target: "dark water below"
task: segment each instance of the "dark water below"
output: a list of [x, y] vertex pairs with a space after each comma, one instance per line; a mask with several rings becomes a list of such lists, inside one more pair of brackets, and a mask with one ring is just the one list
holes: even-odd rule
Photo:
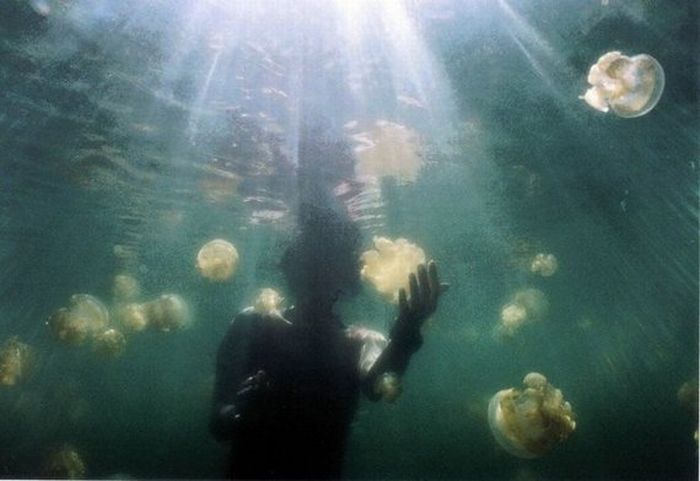
[[[394, 405], [362, 403], [352, 430], [346, 461], [347, 477], [365, 479], [698, 479], [697, 415], [676, 399], [682, 383], [698, 379], [698, 2], [538, 0], [530, 1], [282, 2], [54, 0], [2, 0], [0, 16], [0, 343], [16, 335], [36, 353], [33, 375], [15, 386], [0, 386], [0, 477], [43, 477], [49, 454], [68, 443], [80, 453], [90, 478], [218, 478], [225, 472], [227, 448], [211, 439], [207, 429], [216, 348], [233, 314], [251, 303], [260, 287], [273, 287], [287, 293], [278, 264], [294, 233], [300, 190], [296, 172], [306, 155], [322, 159], [318, 182], [335, 193], [362, 230], [364, 247], [370, 248], [373, 235], [409, 238], [439, 262], [442, 276], [450, 285], [405, 378], [402, 398]], [[100, 359], [88, 346], [65, 346], [53, 338], [45, 320], [75, 293], [90, 293], [112, 308], [112, 281], [118, 272], [133, 275], [141, 285], [140, 303], [166, 292], [181, 295], [193, 314], [190, 328], [168, 333], [146, 331], [128, 336], [126, 351], [117, 359]], [[497, 445], [485, 419], [488, 400], [498, 390], [517, 386], [531, 370], [545, 374], [573, 406], [578, 426], [567, 442], [537, 461], [514, 458]], [[586, 72], [599, 56], [612, 50], [653, 55], [665, 69], [666, 87], [658, 105], [644, 117], [625, 119], [594, 111], [578, 98], [586, 89]], [[524, 287], [541, 289], [549, 301], [548, 315], [507, 339], [494, 335], [503, 305]], [[215, 237], [234, 242], [242, 259], [232, 281], [208, 282], [194, 269], [197, 249]], [[347, 323], [360, 323], [386, 332], [394, 311], [366, 282], [361, 293], [337, 306]], [[398, 157], [400, 169], [372, 165], [364, 172], [355, 147], [379, 142], [388, 137], [384, 163]], [[536, 276], [527, 267], [537, 252], [554, 252], [560, 268], [552, 277]], [[312, 146], [301, 147], [305, 128], [314, 132]]]

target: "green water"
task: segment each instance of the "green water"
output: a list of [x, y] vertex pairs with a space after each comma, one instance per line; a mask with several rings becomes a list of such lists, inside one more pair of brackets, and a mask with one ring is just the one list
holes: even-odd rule
[[[676, 399], [681, 384], [698, 377], [698, 3], [694, 1], [493, 0], [260, 2], [71, 0], [3, 0], [0, 13], [0, 343], [16, 335], [36, 353], [33, 375], [14, 386], [0, 386], [0, 477], [42, 477], [49, 454], [67, 443], [80, 452], [89, 478], [219, 478], [225, 473], [227, 447], [214, 442], [207, 430], [216, 349], [231, 318], [265, 286], [287, 293], [278, 264], [293, 235], [299, 190], [295, 175], [302, 127], [317, 128], [320, 157], [329, 157], [322, 177], [328, 189], [352, 180], [353, 196], [339, 197], [360, 225], [366, 249], [375, 235], [409, 238], [439, 263], [441, 275], [452, 286], [425, 331], [424, 347], [414, 356], [397, 404], [360, 403], [346, 455], [346, 476], [363, 479], [698, 479], [697, 417]], [[45, 321], [75, 293], [91, 293], [111, 308], [113, 276], [126, 271], [141, 283], [140, 303], [174, 292], [189, 304], [193, 321], [187, 329], [163, 334], [149, 330], [128, 336], [126, 351], [117, 359], [99, 359], [89, 345], [67, 346], [54, 339]], [[540, 460], [517, 459], [496, 445], [486, 419], [488, 399], [499, 390], [517, 386], [531, 370], [544, 373], [573, 406], [578, 426], [569, 439]], [[603, 53], [652, 54], [665, 69], [666, 86], [658, 106], [641, 118], [625, 119], [595, 111], [577, 97], [587, 90], [587, 70]], [[422, 168], [412, 174], [354, 178], [352, 150], [380, 119], [415, 132]], [[549, 314], [505, 339], [496, 333], [502, 307], [522, 288], [540, 289], [549, 300]], [[225, 238], [236, 245], [241, 259], [234, 277], [224, 284], [205, 281], [194, 268], [198, 248], [213, 238]], [[337, 306], [346, 323], [358, 323], [386, 332], [395, 310], [366, 282], [361, 293]], [[530, 273], [529, 260], [538, 252], [555, 253], [560, 268], [549, 278]]]

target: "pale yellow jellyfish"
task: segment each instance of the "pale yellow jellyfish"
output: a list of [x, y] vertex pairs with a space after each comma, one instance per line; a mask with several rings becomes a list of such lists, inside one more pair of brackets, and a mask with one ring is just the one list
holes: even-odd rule
[[355, 169], [357, 177], [370, 177], [375, 178], [392, 177], [402, 182], [412, 182], [416, 180], [422, 164], [421, 149], [418, 135], [413, 129], [396, 123], [379, 119], [369, 131], [355, 134], [351, 137], [359, 144], [354, 148], [357, 159]]
[[501, 318], [498, 327], [498, 332], [503, 335], [510, 336], [514, 335], [517, 330], [524, 325], [534, 322], [546, 317], [549, 308], [549, 304], [543, 292], [533, 288], [527, 288], [517, 292], [509, 302], [501, 309]]
[[381, 375], [377, 380], [374, 388], [376, 393], [378, 393], [383, 401], [390, 403], [394, 403], [400, 396], [402, 392], [402, 387], [400, 379], [395, 373], [389, 372]]
[[85, 477], [86, 471], [86, 465], [81, 456], [75, 448], [69, 445], [64, 445], [59, 449], [52, 452], [49, 456], [46, 463], [44, 471], [46, 476], [53, 479], [81, 479]]
[[556, 445], [565, 441], [576, 428], [575, 417], [570, 404], [565, 401], [560, 390], [553, 387], [542, 374], [532, 372], [526, 375], [523, 381], [525, 388], [521, 390], [512, 388], [499, 391], [490, 400], [488, 410], [488, 419], [491, 430], [498, 444], [509, 453], [520, 458], [536, 458], [544, 455]]
[[13, 386], [26, 379], [31, 372], [33, 366], [34, 352], [32, 348], [28, 345], [19, 341], [18, 337], [13, 336], [4, 343], [0, 348], [0, 385], [9, 386]]
[[105, 329], [109, 322], [109, 314], [105, 306], [96, 297], [86, 294], [75, 294], [70, 299], [69, 307], [59, 309], [50, 316], [48, 323], [54, 336], [60, 341], [70, 345], [80, 345], [88, 338]]
[[[693, 416], [695, 424], [697, 427], [698, 411], [699, 388], [697, 380], [692, 380], [684, 383], [679, 389], [677, 393], [677, 397], [680, 404], [684, 408]], [[694, 440], [698, 442], [698, 431], [696, 427], [694, 434]]]
[[427, 262], [424, 250], [405, 239], [400, 238], [395, 241], [382, 237], [373, 238], [374, 248], [365, 252], [361, 256], [362, 265], [361, 272], [361, 277], [373, 284], [377, 291], [393, 303], [398, 303], [398, 293], [400, 288], [406, 289], [408, 294], [409, 273], [416, 273], [418, 265]]
[[587, 80], [592, 85], [581, 98], [589, 105], [599, 111], [606, 112], [612, 109], [615, 114], [621, 117], [628, 118], [638, 117], [647, 113], [658, 103], [664, 88], [665, 80], [663, 69], [656, 59], [646, 54], [642, 54], [631, 57], [624, 56], [618, 51], [613, 51], [602, 55], [590, 69]]
[[117, 311], [117, 318], [121, 324], [126, 330], [135, 332], [142, 331], [148, 326], [148, 319], [145, 304], [131, 303], [120, 307]]
[[549, 277], [553, 275], [557, 271], [558, 267], [558, 262], [556, 258], [553, 254], [549, 254], [539, 253], [534, 258], [531, 263], [530, 268], [531, 272], [538, 274], [544, 277]]
[[162, 332], [166, 332], [178, 330], [186, 326], [190, 322], [188, 308], [184, 300], [180, 296], [173, 294], [163, 294], [157, 299], [147, 303], [145, 307], [149, 325], [155, 329]]
[[234, 273], [237, 267], [239, 260], [239, 255], [235, 247], [230, 243], [221, 239], [215, 239], [204, 245], [199, 251], [197, 255], [197, 268], [202, 276], [211, 280], [220, 282], [229, 279]]
[[268, 315], [271, 314], [279, 313], [282, 301], [284, 300], [276, 290], [269, 288], [263, 288], [259, 293], [253, 305], [255, 312]]
[[101, 333], [97, 334], [94, 339], [94, 344], [93, 348], [95, 352], [105, 357], [119, 357], [124, 352], [126, 345], [126, 339], [122, 333], [114, 328], [110, 328]]
[[132, 276], [124, 274], [119, 274], [114, 277], [113, 284], [113, 293], [115, 300], [120, 302], [132, 300], [139, 295], [140, 289], [138, 281]]

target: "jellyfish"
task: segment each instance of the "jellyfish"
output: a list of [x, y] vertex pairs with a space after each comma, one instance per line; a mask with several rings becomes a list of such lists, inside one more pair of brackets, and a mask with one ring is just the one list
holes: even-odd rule
[[145, 304], [131, 303], [120, 307], [117, 311], [117, 318], [126, 330], [134, 332], [143, 331], [148, 325], [148, 319]]
[[410, 273], [415, 273], [419, 264], [427, 262], [424, 250], [405, 239], [400, 238], [393, 241], [387, 238], [375, 236], [373, 240], [375, 248], [364, 252], [361, 256], [362, 265], [360, 277], [371, 282], [379, 293], [393, 303], [398, 303], [398, 293], [400, 288], [408, 289], [408, 279]]
[[[697, 380], [690, 380], [682, 384], [677, 393], [678, 400], [682, 407], [688, 411], [693, 416], [695, 425], [697, 426], [698, 412], [698, 405], [699, 389]], [[694, 440], [698, 442], [698, 430], [696, 429], [694, 433]]]
[[18, 336], [13, 336], [4, 343], [0, 348], [0, 385], [9, 386], [13, 386], [17, 384], [28, 377], [31, 372], [33, 366], [34, 352], [32, 348], [28, 345], [19, 341]]
[[182, 328], [188, 323], [189, 319], [188, 307], [185, 302], [180, 296], [173, 294], [163, 294], [157, 299], [146, 304], [145, 308], [149, 324], [155, 329], [162, 332], [166, 332], [178, 330]]
[[422, 163], [420, 142], [417, 132], [410, 128], [400, 124], [384, 120], [378, 120], [370, 130], [366, 132], [356, 133], [351, 137], [358, 143], [354, 150], [357, 158], [355, 170], [358, 178], [369, 178], [393, 177], [401, 182], [413, 182], [417, 179]]
[[488, 419], [491, 430], [498, 444], [509, 453], [517, 457], [529, 459], [543, 456], [559, 443], [563, 443], [576, 428], [575, 417], [570, 404], [564, 399], [561, 391], [550, 384], [542, 374], [533, 372], [526, 375], [523, 381], [525, 388], [521, 390], [514, 388], [499, 391], [491, 398], [488, 408]]
[[60, 341], [70, 345], [80, 345], [88, 338], [105, 329], [109, 322], [109, 314], [105, 306], [96, 297], [86, 294], [77, 294], [70, 297], [69, 307], [60, 308], [49, 317], [48, 324], [54, 336]]
[[113, 286], [113, 294], [116, 301], [127, 301], [135, 298], [139, 293], [140, 289], [138, 281], [131, 276], [124, 274], [119, 274], [114, 277]]
[[234, 273], [237, 267], [239, 260], [239, 255], [235, 247], [230, 243], [221, 239], [215, 239], [204, 245], [199, 251], [197, 255], [197, 268], [202, 276], [211, 280], [220, 282], [229, 279]]
[[631, 57], [624, 56], [618, 51], [613, 51], [602, 55], [590, 69], [587, 80], [592, 86], [580, 98], [596, 110], [607, 112], [611, 109], [617, 115], [624, 118], [630, 118], [642, 116], [652, 110], [659, 100], [664, 89], [665, 79], [663, 69], [656, 59], [646, 54], [642, 54]]
[[69, 445], [64, 445], [59, 449], [52, 452], [48, 458], [45, 467], [45, 475], [50, 478], [57, 479], [79, 479], [84, 478], [86, 471], [86, 467], [82, 457], [74, 447]]
[[553, 275], [557, 270], [558, 266], [558, 262], [556, 258], [553, 254], [549, 254], [539, 253], [534, 258], [531, 263], [530, 268], [531, 272], [538, 274], [544, 277], [549, 277]]
[[97, 353], [105, 357], [119, 357], [124, 352], [126, 345], [126, 338], [121, 332], [113, 328], [110, 328], [101, 333], [100, 333], [95, 336], [93, 349]]
[[381, 375], [377, 380], [375, 384], [375, 392], [379, 394], [382, 400], [389, 403], [394, 403], [402, 393], [402, 387], [400, 379], [395, 373], [389, 372]]
[[544, 293], [537, 289], [531, 288], [526, 288], [516, 293], [508, 304], [504, 305], [501, 311], [501, 319], [498, 328], [498, 333], [508, 336], [512, 336], [523, 325], [540, 320], [546, 316], [549, 308], [549, 304]]
[[264, 288], [259, 293], [254, 303], [254, 310], [261, 314], [268, 314], [279, 313], [281, 304], [284, 299], [281, 296], [276, 290], [269, 288]]

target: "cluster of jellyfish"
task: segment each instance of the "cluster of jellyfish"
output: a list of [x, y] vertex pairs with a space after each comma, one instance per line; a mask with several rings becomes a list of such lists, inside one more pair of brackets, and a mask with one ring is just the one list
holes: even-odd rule
[[[549, 309], [549, 303], [546, 296], [541, 290], [534, 288], [524, 288], [515, 293], [501, 309], [500, 320], [496, 329], [496, 334], [505, 337], [512, 337], [524, 326], [536, 322], [545, 318]], [[552, 253], [537, 253], [529, 263], [529, 270], [533, 274], [545, 277], [552, 277], [558, 271], [558, 261]]]
[[642, 54], [629, 57], [618, 51], [611, 51], [601, 56], [589, 70], [587, 81], [591, 86], [580, 98], [593, 108], [602, 112], [612, 111], [615, 115], [625, 118], [632, 118], [644, 115], [651, 111], [657, 104], [662, 94], [665, 83], [665, 77], [663, 69], [657, 60], [646, 54]]
[[79, 346], [91, 341], [93, 351], [104, 357], [119, 357], [124, 351], [128, 342], [124, 332], [129, 333], [142, 331], [148, 327], [161, 332], [175, 331], [185, 326], [190, 320], [187, 306], [182, 298], [175, 294], [163, 294], [153, 300], [141, 303], [134, 302], [140, 291], [138, 280], [126, 274], [119, 274], [114, 277], [113, 292], [115, 301], [112, 316], [105, 305], [96, 297], [88, 294], [74, 294], [69, 300], [68, 306], [60, 308], [49, 317], [48, 325], [55, 339], [66, 345]]

